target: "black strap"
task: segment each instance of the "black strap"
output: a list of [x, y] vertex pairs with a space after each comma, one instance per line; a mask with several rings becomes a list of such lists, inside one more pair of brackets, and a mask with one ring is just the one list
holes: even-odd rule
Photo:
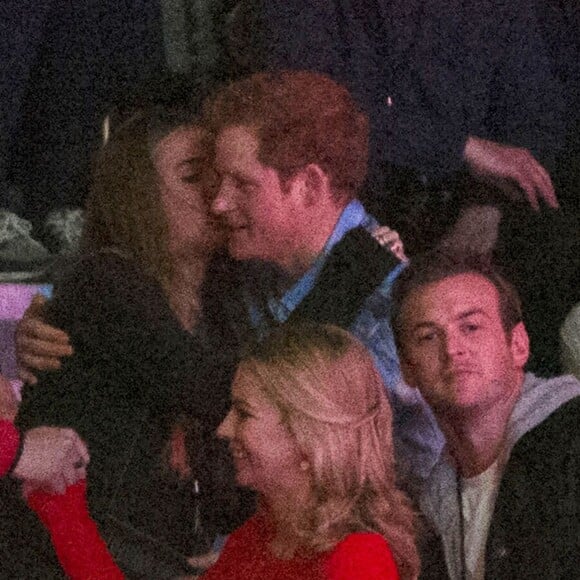
[[359, 227], [348, 232], [341, 241], [337, 243], [331, 252], [323, 268], [313, 289], [292, 313], [287, 322], [305, 319], [316, 322], [333, 324], [347, 329], [353, 324], [365, 301], [375, 290], [391, 270], [399, 264], [398, 260], [391, 252], [386, 250], [364, 229]]

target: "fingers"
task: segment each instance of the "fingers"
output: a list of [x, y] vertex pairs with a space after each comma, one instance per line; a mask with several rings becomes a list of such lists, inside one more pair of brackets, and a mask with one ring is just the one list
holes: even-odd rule
[[404, 251], [404, 247], [399, 235], [396, 231], [384, 226], [380, 226], [374, 230], [372, 235], [377, 240], [380, 245], [388, 247], [391, 252], [400, 260], [404, 262], [409, 261]]
[[86, 447], [75, 431], [68, 429], [60, 429], [62, 457], [55, 463], [54, 467], [56, 472], [48, 480], [43, 483], [43, 488], [48, 491], [61, 494], [64, 493], [67, 487], [73, 485], [87, 477], [87, 465], [89, 461], [89, 456]]
[[[38, 355], [29, 350], [21, 350], [18, 355], [19, 359], [19, 364], [21, 365], [21, 369], [29, 369], [29, 368], [41, 370], [56, 370], [60, 368], [61, 364], [61, 359], [56, 355]], [[67, 355], [59, 355], [62, 356], [69, 356]]]
[[71, 355], [73, 351], [68, 339], [68, 335], [62, 331], [45, 324], [40, 320], [25, 317], [18, 324], [15, 337], [16, 349], [19, 368], [19, 377], [25, 382], [35, 385], [37, 381], [34, 370], [54, 370], [60, 368], [60, 358]]
[[43, 314], [44, 308], [48, 302], [46, 298], [41, 294], [35, 294], [32, 299], [28, 307], [25, 312], [24, 316], [27, 317], [41, 318]]
[[526, 177], [520, 179], [517, 183], [520, 189], [523, 190], [526, 195], [528, 201], [534, 211], [539, 212], [540, 208], [538, 197], [536, 189], [535, 183]]
[[555, 209], [559, 208], [559, 205], [553, 184], [549, 174], [542, 165], [541, 165], [532, 157], [533, 161], [535, 162], [532, 173], [533, 175], [537, 193], [549, 207]]
[[31, 372], [27, 370], [23, 367], [18, 367], [18, 374], [19, 380], [30, 385], [37, 385], [38, 381], [37, 377]]
[[11, 384], [8, 379], [0, 375], [0, 418], [14, 421], [18, 410], [18, 401]]
[[90, 457], [88, 449], [85, 443], [77, 435], [77, 439], [75, 448], [79, 458], [82, 462], [84, 466], [88, 465], [90, 461]]
[[62, 466], [62, 475], [67, 486], [75, 484], [82, 479], [86, 479], [87, 475], [87, 466], [90, 459], [88, 451], [86, 446], [82, 440], [74, 430], [67, 429], [62, 430], [65, 441], [63, 446], [66, 450], [66, 445], [70, 440], [70, 448], [63, 459]]
[[63, 470], [61, 475], [66, 487], [76, 484], [80, 480], [86, 479], [87, 475], [86, 466], [87, 465], [76, 462], [74, 463], [69, 463]]
[[15, 338], [17, 348], [29, 350], [35, 354], [40, 354], [46, 356], [66, 356], [72, 354], [72, 350], [68, 336], [65, 332], [61, 330], [46, 324], [40, 320], [36, 319], [22, 319], [18, 322]]
[[549, 174], [546, 170], [533, 156], [528, 150], [523, 149], [519, 149], [516, 156], [514, 153], [515, 161], [511, 176], [515, 182], [524, 192], [531, 207], [536, 211], [540, 211], [540, 200], [543, 200], [550, 208], [557, 209], [559, 206], [554, 188]]
[[514, 186], [518, 188], [518, 198], [521, 199], [521, 193], [524, 192], [527, 200], [531, 207], [536, 211], [540, 211], [540, 200], [552, 208], [557, 209], [559, 205], [551, 177], [544, 167], [538, 162], [530, 151], [524, 148], [507, 146], [491, 141], [470, 136], [466, 143], [464, 157], [473, 175], [496, 185], [505, 192], [512, 195]]
[[43, 426], [32, 429], [26, 432], [24, 436], [24, 443], [22, 455], [14, 470], [14, 475], [20, 479], [30, 481], [45, 489], [63, 490], [66, 486], [86, 477], [86, 467], [89, 461], [89, 454], [86, 446], [74, 430], [70, 429]]

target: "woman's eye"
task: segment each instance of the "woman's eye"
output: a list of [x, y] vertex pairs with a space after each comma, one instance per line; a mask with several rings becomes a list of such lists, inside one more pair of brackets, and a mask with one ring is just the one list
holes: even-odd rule
[[186, 183], [193, 184], [201, 182], [203, 177], [202, 173], [193, 173], [182, 177], [181, 180]]
[[238, 179], [237, 179], [235, 183], [235, 187], [241, 191], [247, 194], [248, 194], [253, 192], [255, 188], [255, 184], [249, 181]]
[[249, 412], [244, 409], [236, 408], [235, 411], [236, 414], [240, 420], [244, 420], [252, 417], [252, 416]]
[[436, 332], [432, 331], [424, 333], [418, 336], [418, 341], [421, 342], [428, 342], [433, 341], [436, 337], [437, 336]]

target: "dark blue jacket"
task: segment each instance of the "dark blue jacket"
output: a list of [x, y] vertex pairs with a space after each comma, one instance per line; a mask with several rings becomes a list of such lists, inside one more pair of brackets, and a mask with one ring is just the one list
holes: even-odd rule
[[563, 138], [564, 120], [561, 90], [551, 71], [551, 66], [531, 7], [523, 0], [453, 0], [422, 2], [415, 0], [339, 0], [320, 2], [304, 0], [244, 0], [238, 8], [238, 22], [234, 24], [235, 52], [242, 55], [252, 70], [279, 68], [311, 69], [327, 73], [347, 86], [370, 116], [372, 129], [371, 148], [373, 161], [416, 169], [429, 176], [448, 173], [461, 167], [465, 141], [469, 134], [528, 148], [548, 167]]

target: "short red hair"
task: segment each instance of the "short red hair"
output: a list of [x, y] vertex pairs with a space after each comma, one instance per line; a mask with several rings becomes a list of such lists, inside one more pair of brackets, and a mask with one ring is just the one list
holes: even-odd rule
[[304, 71], [280, 71], [278, 72], [258, 73], [230, 84], [216, 94], [206, 106], [206, 121], [209, 128], [215, 135], [225, 128], [240, 125], [255, 128], [259, 139], [259, 159], [261, 163], [277, 170], [284, 181], [297, 170], [311, 163], [317, 164], [328, 175], [333, 193], [340, 199], [351, 199], [355, 197], [366, 176], [368, 160], [368, 119], [345, 88], [323, 74]]

